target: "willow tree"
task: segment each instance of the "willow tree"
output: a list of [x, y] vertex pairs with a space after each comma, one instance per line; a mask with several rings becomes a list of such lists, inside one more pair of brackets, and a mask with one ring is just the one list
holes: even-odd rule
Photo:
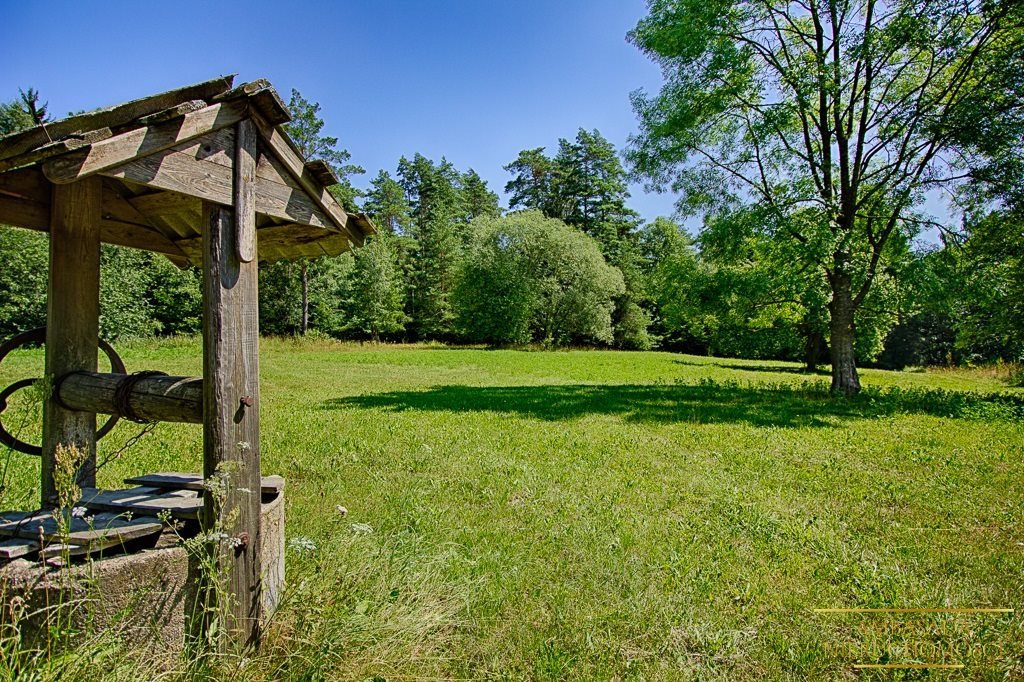
[[860, 390], [854, 350], [855, 316], [870, 291], [894, 235], [910, 235], [925, 222], [917, 210], [932, 189], [954, 186], [968, 175], [958, 164], [954, 113], [973, 89], [998, 86], [985, 66], [987, 53], [1020, 31], [1020, 3], [967, 0], [649, 0], [649, 12], [628, 38], [662, 67], [665, 82], [658, 94], [633, 93], [633, 102], [642, 126], [627, 152], [635, 173], [659, 188], [669, 187], [681, 193], [680, 207], [684, 212], [714, 214], [757, 203], [767, 216], [761, 230], [773, 239], [793, 241], [814, 260], [831, 293], [829, 305], [833, 392], [851, 394]]

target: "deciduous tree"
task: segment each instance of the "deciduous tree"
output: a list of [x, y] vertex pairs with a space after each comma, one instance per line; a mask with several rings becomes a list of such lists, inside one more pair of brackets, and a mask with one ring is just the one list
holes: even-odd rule
[[[913, 211], [931, 188], [954, 185], [966, 178], [950, 158], [955, 148], [955, 114], [972, 89], [988, 87], [991, 74], [983, 68], [985, 56], [1017, 29], [1021, 17], [1008, 3], [959, 0], [928, 2], [863, 0], [649, 0], [649, 13], [630, 34], [629, 39], [661, 66], [667, 80], [657, 96], [636, 92], [632, 98], [642, 126], [628, 154], [636, 173], [657, 186], [679, 190], [684, 211], [711, 213], [736, 203], [756, 203], [779, 216], [765, 227], [771, 238], [793, 240], [820, 262], [830, 293], [829, 310], [833, 392], [848, 394], [860, 390], [855, 358], [855, 317], [872, 289], [889, 240], [896, 234], [910, 235], [920, 223]], [[795, 231], [785, 218], [797, 211], [813, 211], [818, 217]]]

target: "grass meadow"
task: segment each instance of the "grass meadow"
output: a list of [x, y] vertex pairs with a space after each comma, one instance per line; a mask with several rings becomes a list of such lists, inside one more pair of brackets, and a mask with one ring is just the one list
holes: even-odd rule
[[[288, 592], [259, 652], [221, 659], [206, 675], [239, 680], [350, 680], [1024, 679], [1024, 393], [993, 372], [863, 372], [864, 394], [849, 400], [828, 397], [828, 376], [803, 374], [797, 365], [707, 358], [657, 352], [519, 351], [382, 346], [267, 339], [261, 352], [263, 471], [287, 478]], [[80, 633], [78, 649], [59, 659], [4, 654], [8, 678], [141, 680], [157, 675], [102, 633]], [[201, 470], [201, 428], [189, 425], [163, 424], [99, 472], [102, 486], [118, 487], [124, 476], [157, 470]], [[159, 369], [174, 374], [199, 374], [201, 363], [197, 339], [120, 344], [129, 371]], [[38, 462], [15, 452], [4, 459], [4, 508], [31, 507], [37, 496]], [[0, 384], [41, 373], [41, 351], [22, 351], [0, 367]], [[827, 608], [1003, 608], [1014, 613], [821, 613]], [[140, 429], [124, 421], [100, 445], [101, 460]], [[964, 666], [940, 670], [857, 668], [862, 665], [939, 664]], [[194, 671], [165, 673], [161, 679], [202, 676]]]

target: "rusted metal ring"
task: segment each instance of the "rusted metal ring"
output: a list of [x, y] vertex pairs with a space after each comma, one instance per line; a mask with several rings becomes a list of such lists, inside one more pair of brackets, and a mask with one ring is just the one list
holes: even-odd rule
[[[4, 360], [10, 352], [20, 347], [32, 344], [43, 345], [46, 340], [46, 327], [39, 327], [16, 335], [0, 344], [0, 363]], [[14, 450], [30, 455], [41, 456], [42, 448], [20, 440], [8, 432], [0, 420], [0, 442]], [[98, 346], [110, 360], [112, 373], [127, 374], [123, 361], [111, 345], [102, 339], [98, 339]], [[37, 378], [19, 380], [0, 391], [0, 416], [6, 410], [8, 397], [18, 390], [31, 386], [38, 380]], [[96, 440], [101, 439], [111, 431], [119, 419], [119, 415], [113, 415], [96, 431]], [[63, 376], [56, 379], [53, 390], [56, 396]]]
[[[7, 431], [1, 420], [0, 422], [0, 442], [10, 448], [22, 453], [37, 456], [41, 456], [41, 447], [22, 441]], [[8, 397], [18, 390], [32, 386], [38, 380], [33, 378], [18, 381], [4, 388], [0, 395], [0, 415], [6, 410]]]

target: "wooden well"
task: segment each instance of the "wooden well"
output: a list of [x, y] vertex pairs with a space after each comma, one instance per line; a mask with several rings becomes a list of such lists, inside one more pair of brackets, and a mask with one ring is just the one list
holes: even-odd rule
[[[229, 76], [53, 122], [0, 139], [0, 223], [50, 233], [45, 369], [54, 389], [45, 401], [41, 453], [41, 508], [55, 505], [54, 464], [58, 447], [73, 446], [86, 454], [77, 478], [85, 493], [80, 504], [110, 516], [107, 534], [92, 540], [79, 534], [77, 549], [87, 554], [132, 542], [161, 525], [152, 518], [164, 509], [177, 519], [195, 518], [203, 529], [218, 528], [230, 539], [215, 551], [231, 597], [219, 606], [227, 630], [239, 644], [258, 643], [265, 571], [261, 564], [261, 492], [268, 482], [260, 472], [260, 412], [257, 262], [336, 255], [362, 242], [374, 229], [363, 214], [347, 214], [327, 189], [339, 181], [325, 162], [306, 162], [281, 126], [291, 118], [277, 93], [265, 80], [235, 86]], [[99, 247], [102, 242], [159, 252], [181, 267], [191, 264], [203, 269], [203, 377], [98, 373]], [[128, 491], [102, 491], [95, 488], [97, 413], [153, 421], [203, 423], [203, 478], [171, 484], [156, 477], [129, 480], [141, 486]], [[0, 521], [0, 534], [11, 538], [0, 557], [52, 553], [44, 539], [27, 537], [26, 523], [41, 523], [39, 515], [8, 513]], [[218, 504], [202, 483], [217, 474], [227, 482]], [[126, 509], [133, 512], [131, 521], [117, 521]]]

